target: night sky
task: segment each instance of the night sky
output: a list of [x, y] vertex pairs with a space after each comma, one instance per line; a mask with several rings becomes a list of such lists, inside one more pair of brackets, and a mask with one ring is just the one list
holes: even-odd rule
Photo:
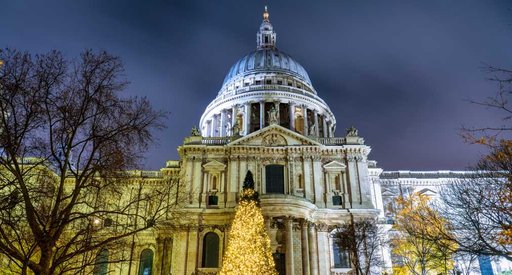
[[269, 5], [270, 19], [277, 34], [277, 47], [292, 56], [305, 67], [320, 97], [327, 102], [337, 119], [337, 136], [345, 136], [345, 129], [354, 125], [372, 148], [370, 157], [386, 170], [434, 170], [465, 169], [485, 153], [485, 148], [465, 144], [459, 135], [461, 126], [481, 126], [501, 124], [501, 115], [495, 111], [471, 104], [468, 100], [482, 100], [497, 93], [497, 84], [487, 80], [490, 75], [483, 70], [484, 64], [512, 68], [512, 1], [276, 1], [116, 1], [94, 0], [72, 1], [16, 1], [0, 0], [0, 47], [11, 47], [36, 53], [43, 53], [53, 49], [61, 50], [68, 57], [75, 58], [86, 48], [105, 50], [122, 58], [126, 69], [126, 77], [131, 83], [127, 91], [130, 95], [147, 96], [155, 108], [170, 112], [166, 129], [158, 134], [159, 141], [141, 162], [145, 168], [158, 169], [164, 165], [166, 160], [177, 159], [177, 147], [198, 121], [208, 103], [215, 97], [230, 66], [256, 46], [256, 36], [264, 5]]

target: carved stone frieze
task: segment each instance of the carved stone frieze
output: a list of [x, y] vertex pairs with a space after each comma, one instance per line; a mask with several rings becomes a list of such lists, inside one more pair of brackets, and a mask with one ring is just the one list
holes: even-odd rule
[[265, 146], [286, 146], [287, 144], [286, 140], [282, 135], [275, 133], [271, 133], [263, 137], [262, 141], [262, 145]]
[[316, 226], [317, 231], [322, 232], [330, 232], [328, 231], [332, 230], [333, 226], [330, 226], [326, 224], [322, 223], [317, 223]]

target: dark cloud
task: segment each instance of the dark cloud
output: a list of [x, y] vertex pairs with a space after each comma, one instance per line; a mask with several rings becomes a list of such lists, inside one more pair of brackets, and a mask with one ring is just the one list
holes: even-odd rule
[[163, 165], [165, 160], [178, 158], [176, 150], [193, 125], [197, 125], [204, 108], [215, 97], [230, 66], [240, 57], [255, 47], [255, 34], [260, 23], [263, 5], [269, 5], [271, 20], [278, 34], [278, 47], [298, 60], [307, 70], [319, 94], [330, 106], [337, 118], [337, 135], [341, 136], [349, 126], [355, 125], [372, 148], [371, 158], [377, 160], [383, 169], [462, 169], [475, 162], [484, 149], [463, 143], [458, 134], [461, 125], [489, 125], [500, 121], [499, 114], [468, 103], [467, 99], [482, 99], [496, 92], [496, 84], [487, 81], [481, 68], [485, 63], [511, 68], [512, 52], [512, 3], [504, 1], [325, 1], [314, 3], [307, 1], [106, 1], [23, 1], [3, 1], [0, 32], [0, 46], [24, 49], [36, 53], [58, 48], [71, 57], [75, 57], [85, 48], [104, 49], [123, 58], [127, 76], [131, 83], [127, 93], [148, 97], [157, 108], [169, 111], [168, 129], [159, 134], [159, 144], [151, 149], [143, 163], [148, 168], [157, 169]]

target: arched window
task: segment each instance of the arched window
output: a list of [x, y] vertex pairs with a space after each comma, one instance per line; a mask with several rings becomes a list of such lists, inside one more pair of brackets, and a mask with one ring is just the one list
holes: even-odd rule
[[96, 256], [95, 261], [93, 272], [93, 275], [104, 275], [108, 274], [108, 269], [109, 253], [108, 249], [104, 248], [100, 250]]
[[139, 271], [138, 275], [151, 275], [152, 273], [153, 255], [153, 251], [150, 249], [145, 249], [141, 252], [140, 257]]
[[210, 232], [205, 235], [203, 239], [202, 262], [202, 267], [209, 268], [214, 268], [219, 267], [219, 238], [217, 234], [212, 232]]

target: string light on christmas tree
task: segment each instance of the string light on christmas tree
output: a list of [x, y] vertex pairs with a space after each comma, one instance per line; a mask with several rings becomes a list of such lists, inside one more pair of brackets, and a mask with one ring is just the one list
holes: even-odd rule
[[270, 240], [266, 231], [264, 223], [264, 219], [259, 204], [259, 194], [254, 189], [254, 183], [252, 174], [249, 170], [245, 178], [240, 201], [230, 230], [227, 249], [223, 261], [223, 265], [219, 274], [226, 275], [277, 275], [270, 245]]

